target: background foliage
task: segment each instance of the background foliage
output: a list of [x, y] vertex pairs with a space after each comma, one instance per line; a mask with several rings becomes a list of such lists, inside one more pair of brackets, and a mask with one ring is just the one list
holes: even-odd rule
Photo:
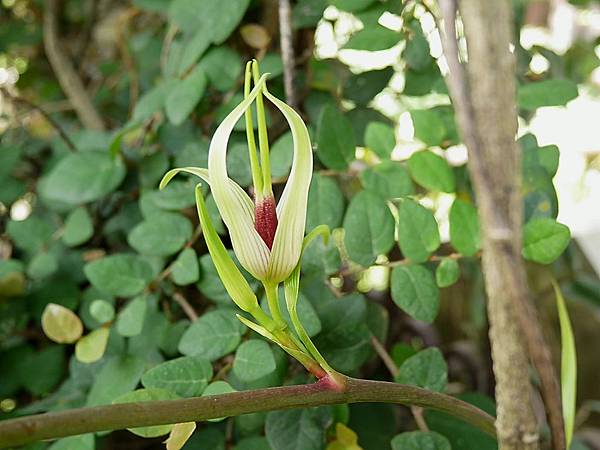
[[[273, 1], [232, 0], [225, 2], [182, 0], [64, 1], [59, 11], [62, 40], [108, 130], [83, 129], [72, 111], [43, 53], [41, 22], [45, 11], [41, 1], [4, 0], [0, 18], [0, 69], [3, 91], [0, 165], [0, 418], [131, 400], [180, 398], [310, 381], [299, 366], [236, 320], [233, 308], [204, 245], [194, 208], [193, 180], [181, 177], [159, 192], [157, 182], [170, 167], [206, 166], [209, 139], [217, 124], [240, 101], [245, 61], [255, 56], [270, 76], [270, 90], [283, 99], [283, 65], [278, 44], [277, 4]], [[440, 67], [439, 43], [428, 3], [366, 0], [299, 0], [292, 13], [297, 59], [295, 88], [313, 139], [316, 163], [309, 199], [307, 229], [325, 223], [335, 232], [329, 247], [316, 239], [305, 253], [299, 313], [308, 331], [331, 364], [343, 373], [406, 383], [455, 394], [493, 413], [493, 384], [487, 337], [476, 205]], [[200, 424], [185, 449], [452, 449], [495, 448], [495, 442], [442, 413], [425, 412], [426, 430], [417, 424], [422, 412], [365, 404], [249, 415]], [[557, 277], [564, 288], [578, 340], [599, 338], [591, 320], [600, 302], [598, 282], [570, 238], [569, 228], [557, 222], [558, 203], [552, 180], [558, 167], [559, 148], [539, 145], [535, 136], [524, 131], [520, 140], [523, 153], [524, 257], [531, 262], [531, 281], [549, 337], [557, 342], [558, 330], [549, 277]], [[538, 107], [561, 106], [577, 96], [598, 63], [593, 41], [578, 39], [563, 56], [542, 47], [522, 48], [517, 41], [520, 120], [524, 129]], [[29, 445], [28, 449], [160, 448], [163, 438], [142, 440], [124, 431]], [[279, 114], [269, 111], [272, 171], [279, 194], [291, 166], [291, 136]], [[584, 353], [580, 360], [579, 425], [592, 425], [598, 396], [597, 356]], [[252, 183], [242, 121], [229, 145], [229, 174], [244, 188]], [[138, 436], [153, 438], [169, 432], [165, 426], [131, 430]], [[514, 3], [517, 30], [526, 22], [528, 2]], [[530, 69], [530, 61], [541, 54], [550, 62], [541, 74]], [[207, 204], [220, 233], [227, 234], [208, 192]], [[35, 105], [41, 105], [57, 123], [53, 126]], [[586, 449], [583, 433], [575, 445]], [[65, 131], [67, 140], [57, 134], [56, 126]]]

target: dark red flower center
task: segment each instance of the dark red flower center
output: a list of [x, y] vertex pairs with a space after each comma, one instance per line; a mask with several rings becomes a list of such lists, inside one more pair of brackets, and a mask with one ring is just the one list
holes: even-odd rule
[[275, 201], [273, 197], [268, 197], [258, 202], [255, 202], [255, 228], [270, 250], [272, 247], [278, 223]]

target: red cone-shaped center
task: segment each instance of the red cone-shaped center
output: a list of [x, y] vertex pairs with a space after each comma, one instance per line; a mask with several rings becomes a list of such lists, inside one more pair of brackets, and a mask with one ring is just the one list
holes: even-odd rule
[[273, 197], [268, 197], [255, 203], [255, 228], [270, 250], [272, 247], [278, 222], [276, 211], [276, 205]]

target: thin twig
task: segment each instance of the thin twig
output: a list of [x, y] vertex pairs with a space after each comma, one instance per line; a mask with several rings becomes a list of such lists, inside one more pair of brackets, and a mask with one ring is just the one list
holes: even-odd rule
[[169, 53], [174, 39], [178, 31], [178, 27], [174, 25], [170, 25], [167, 31], [163, 40], [160, 57], [160, 66], [163, 73], [165, 72], [168, 61]]
[[103, 121], [93, 104], [89, 96], [70, 59], [65, 51], [64, 45], [60, 43], [58, 27], [59, 0], [45, 0], [45, 7], [43, 31], [43, 39], [47, 57], [66, 96], [72, 104], [82, 124], [87, 128], [100, 130], [104, 130], [105, 126]]
[[179, 292], [175, 292], [172, 296], [173, 300], [178, 303], [189, 319], [193, 322], [197, 320], [199, 316], [191, 305], [183, 295]]
[[[381, 342], [373, 334], [371, 337], [371, 342], [372, 346], [394, 379], [400, 374], [400, 370]], [[419, 430], [426, 432], [429, 431], [428, 426], [424, 419], [423, 412], [423, 408], [413, 405], [409, 407]]]
[[8, 97], [15, 103], [20, 103], [26, 106], [31, 109], [39, 112], [50, 124], [57, 132], [68, 148], [74, 152], [78, 152], [76, 147], [65, 131], [60, 125], [59, 123], [55, 121], [45, 109], [38, 105], [27, 99], [11, 93], [8, 89], [0, 87], [0, 91]]
[[326, 378], [312, 384], [243, 391], [219, 395], [174, 400], [116, 404], [89, 408], [79, 408], [0, 421], [0, 448], [7, 448], [42, 440], [94, 432], [205, 420], [214, 418], [277, 410], [336, 404], [370, 402], [394, 403], [434, 409], [457, 417], [491, 435], [495, 435], [493, 417], [476, 407], [451, 396], [411, 386], [379, 381], [361, 380], [343, 376], [344, 390], [333, 389]]
[[290, 0], [279, 0], [279, 20], [280, 42], [281, 51], [283, 63], [284, 77], [284, 86], [287, 102], [292, 108], [297, 108], [297, 100], [294, 85], [295, 56], [294, 52], [292, 30]]

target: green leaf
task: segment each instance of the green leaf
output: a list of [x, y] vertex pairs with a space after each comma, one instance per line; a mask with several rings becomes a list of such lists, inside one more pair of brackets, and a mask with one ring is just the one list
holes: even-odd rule
[[[203, 392], [202, 396], [207, 396], [218, 395], [236, 392], [236, 389], [235, 389], [225, 381], [218, 380], [209, 384]], [[209, 419], [210, 422], [219, 422], [225, 419], [225, 417], [220, 418]]]
[[272, 448], [279, 450], [322, 450], [325, 445], [325, 428], [331, 423], [331, 416], [330, 409], [326, 407], [315, 408], [297, 409], [271, 412], [267, 414], [265, 430], [267, 439]]
[[[64, 376], [65, 362], [65, 350], [64, 346], [56, 345], [51, 345], [38, 352], [33, 352], [26, 356], [24, 361], [21, 361], [18, 373], [23, 386], [27, 391], [36, 396], [43, 396], [49, 394], [56, 386]], [[40, 376], [40, 369], [43, 369], [43, 376]]]
[[408, 167], [412, 177], [417, 183], [428, 190], [446, 192], [454, 192], [455, 188], [455, 178], [452, 169], [444, 158], [428, 150], [415, 152], [408, 161]]
[[358, 403], [350, 405], [350, 418], [348, 426], [358, 434], [360, 446], [365, 450], [375, 450], [390, 449], [390, 441], [397, 432], [397, 411], [393, 405], [378, 403]]
[[375, 26], [365, 28], [352, 35], [352, 36], [344, 46], [344, 49], [362, 50], [369, 51], [376, 51], [389, 49], [399, 43], [402, 37], [399, 33], [377, 24]]
[[413, 124], [415, 137], [424, 143], [428, 146], [440, 146], [442, 143], [446, 135], [446, 131], [445, 124], [437, 113], [432, 110], [414, 110], [410, 112]]
[[178, 27], [187, 32], [193, 33], [202, 28], [206, 28], [214, 43], [219, 44], [225, 41], [237, 26], [244, 15], [249, 4], [250, 0], [233, 0], [226, 2], [217, 2], [210, 0], [175, 0], [170, 4], [169, 13], [169, 17]]
[[432, 347], [421, 351], [407, 359], [401, 366], [399, 375], [396, 378], [396, 382], [404, 384], [414, 385], [426, 389], [439, 392], [444, 392], [447, 384], [447, 365], [441, 352], [437, 348]]
[[420, 263], [428, 260], [430, 256], [440, 245], [440, 237], [437, 223], [431, 211], [411, 199], [404, 199], [400, 205], [398, 213], [399, 217], [399, 242], [400, 248], [405, 256], [414, 262]]
[[154, 256], [169, 256], [181, 249], [192, 234], [192, 227], [190, 221], [182, 215], [177, 213], [172, 213], [163, 212], [154, 214], [134, 227], [128, 235], [128, 242], [138, 253]]
[[166, 97], [165, 109], [167, 117], [171, 123], [177, 126], [182, 124], [192, 112], [204, 94], [207, 82], [207, 76], [202, 68], [198, 66], [184, 79], [179, 81]]
[[167, 361], [152, 368], [143, 375], [141, 380], [144, 387], [149, 388], [162, 388], [174, 393], [182, 397], [191, 397], [200, 396], [210, 381], [213, 375], [213, 371], [212, 366], [208, 360], [202, 357], [196, 356], [186, 356]]
[[380, 122], [372, 122], [367, 125], [364, 138], [366, 146], [375, 152], [380, 158], [389, 159], [392, 152], [396, 144], [394, 129], [387, 124]]
[[354, 160], [355, 156], [355, 138], [352, 125], [346, 116], [337, 110], [334, 105], [326, 105], [323, 109], [319, 119], [317, 142], [317, 154], [321, 162], [330, 169], [342, 171], [346, 170], [350, 162]]
[[561, 395], [566, 438], [566, 447], [569, 448], [572, 440], [576, 413], [577, 367], [577, 360], [574, 336], [569, 315], [561, 290], [557, 283], [553, 281], [553, 285], [555, 292], [561, 332]]
[[568, 246], [570, 239], [570, 231], [568, 227], [550, 218], [534, 218], [525, 225], [523, 232], [523, 248], [522, 253], [524, 258], [542, 264], [549, 264], [556, 260]]
[[204, 314], [188, 328], [182, 337], [179, 346], [179, 351], [185, 355], [195, 355], [202, 356], [212, 361], [221, 357], [235, 350], [240, 342], [241, 336], [240, 329], [236, 318], [230, 310], [215, 310]]
[[345, 83], [343, 87], [343, 96], [348, 99], [359, 105], [366, 105], [389, 84], [390, 79], [394, 75], [394, 71], [392, 67], [388, 67], [381, 70], [372, 70], [351, 76]]
[[87, 241], [93, 234], [93, 227], [92, 220], [86, 208], [84, 207], [80, 207], [73, 210], [66, 218], [64, 230], [62, 237], [63, 242], [68, 246], [71, 247], [77, 246]]
[[275, 358], [269, 345], [264, 341], [256, 339], [250, 339], [239, 346], [236, 352], [233, 367], [234, 374], [240, 379], [246, 382], [251, 382], [259, 379], [273, 372], [276, 368]]
[[27, 269], [27, 275], [33, 279], [42, 279], [48, 277], [53, 274], [58, 270], [58, 262], [55, 254], [46, 251], [42, 251], [34, 256], [29, 262]]
[[[199, 65], [205, 72], [211, 85], [220, 91], [224, 92], [234, 88], [235, 84], [243, 69], [240, 55], [231, 48], [226, 46], [221, 46], [209, 50], [200, 61]], [[227, 14], [231, 14], [231, 10], [228, 10]]]
[[120, 158], [111, 158], [109, 154], [95, 151], [90, 151], [79, 153], [70, 153], [58, 162], [46, 177], [40, 182], [39, 191], [42, 196], [49, 200], [74, 205], [95, 201], [103, 197], [117, 188], [125, 176], [125, 167]]
[[365, 189], [374, 193], [385, 199], [393, 199], [408, 196], [414, 194], [414, 188], [409, 174], [404, 165], [394, 161], [385, 161], [377, 165], [361, 172], [360, 179]]
[[179, 67], [177, 71], [178, 74], [183, 74], [200, 58], [209, 47], [212, 41], [211, 30], [207, 27], [201, 27], [194, 32], [185, 42], [183, 46], [178, 64]]
[[378, 255], [387, 253], [394, 246], [394, 237], [395, 221], [386, 203], [379, 197], [367, 191], [363, 191], [356, 195], [349, 204], [344, 220], [344, 228], [345, 232], [344, 241], [350, 258], [363, 266], [368, 266], [375, 262]]
[[[113, 400], [113, 404], [150, 401], [173, 400], [180, 398], [176, 394], [164, 389], [154, 388], [149, 389], [138, 389], [120, 396]], [[157, 426], [132, 428], [127, 429], [134, 434], [145, 438], [149, 438], [161, 436], [168, 434], [174, 425], [159, 425]]]
[[53, 226], [47, 221], [35, 215], [30, 215], [28, 218], [22, 221], [9, 220], [6, 227], [6, 231], [16, 246], [29, 252], [37, 252], [50, 240], [53, 234], [54, 230]]
[[94, 434], [86, 434], [82, 435], [72, 436], [60, 439], [54, 442], [47, 450], [95, 450], [95, 445]]
[[337, 8], [341, 10], [351, 12], [355, 12], [362, 11], [375, 2], [375, 0], [328, 0], [329, 3], [333, 5]]
[[578, 96], [578, 89], [576, 84], [572, 80], [558, 79], [551, 79], [522, 85], [518, 87], [517, 101], [520, 108], [533, 110], [540, 107], [551, 106], [561, 106], [565, 105], [571, 100]]
[[94, 381], [87, 398], [86, 406], [97, 406], [111, 403], [115, 398], [128, 392], [135, 388], [139, 381], [144, 369], [145, 364], [143, 360], [130, 355], [114, 357], [106, 362], [95, 376]]
[[[224, 286], [222, 281], [218, 274], [213, 261], [209, 254], [205, 254], [200, 257], [199, 262], [201, 275], [197, 285], [202, 294], [216, 303], [227, 306], [231, 306], [232, 300]], [[233, 251], [229, 250], [228, 253], [233, 260], [237, 267], [250, 285], [252, 290], [257, 290], [258, 282], [249, 275], [241, 266], [237, 260]]]
[[458, 279], [460, 275], [460, 267], [457, 261], [453, 259], [449, 258], [443, 258], [436, 270], [435, 276], [438, 287], [442, 288], [450, 286], [455, 283]]
[[178, 80], [171, 79], [162, 82], [158, 84], [143, 94], [143, 95], [136, 104], [132, 116], [132, 121], [139, 123], [151, 117], [155, 113], [159, 111], [163, 108], [167, 96], [176, 84]]
[[395, 436], [391, 442], [392, 450], [451, 450], [451, 446], [448, 440], [441, 434], [434, 432], [413, 431], [415, 432], [406, 432]]
[[147, 304], [147, 298], [144, 294], [131, 300], [120, 312], [117, 318], [116, 325], [117, 332], [122, 336], [130, 337], [139, 335], [142, 331], [146, 314]]
[[192, 248], [185, 248], [178, 256], [172, 265], [171, 277], [174, 283], [181, 286], [188, 285], [199, 280], [199, 267], [197, 255]]
[[293, 154], [293, 141], [291, 132], [286, 132], [274, 142], [270, 150], [270, 155], [271, 173], [272, 177], [277, 178], [288, 176], [292, 164]]
[[408, 25], [410, 32], [410, 37], [407, 42], [403, 55], [408, 68], [418, 71], [422, 71], [428, 68], [431, 61], [430, 49], [429, 44], [423, 33], [421, 26], [418, 20], [412, 20]]
[[427, 323], [432, 323], [437, 315], [439, 307], [439, 291], [434, 279], [429, 270], [420, 265], [397, 266], [392, 270], [391, 279], [391, 292], [392, 298], [396, 305], [406, 312], [412, 317]]
[[90, 305], [89, 310], [91, 315], [98, 323], [103, 324], [112, 321], [115, 315], [114, 305], [105, 300], [98, 299], [93, 301]]
[[337, 183], [333, 178], [314, 173], [309, 190], [307, 212], [306, 229], [311, 230], [322, 224], [327, 225], [330, 229], [334, 229], [340, 226], [342, 222], [344, 213], [344, 196]]
[[147, 283], [151, 281], [153, 277], [153, 269], [147, 261], [137, 255], [125, 254], [115, 254], [90, 262], [84, 266], [84, 273], [93, 286], [99, 290], [116, 296], [129, 297], [138, 294], [143, 290]]
[[459, 252], [465, 256], [473, 256], [480, 248], [480, 235], [478, 214], [476, 209], [472, 204], [456, 198], [451, 208], [449, 215], [450, 240], [454, 248]]

